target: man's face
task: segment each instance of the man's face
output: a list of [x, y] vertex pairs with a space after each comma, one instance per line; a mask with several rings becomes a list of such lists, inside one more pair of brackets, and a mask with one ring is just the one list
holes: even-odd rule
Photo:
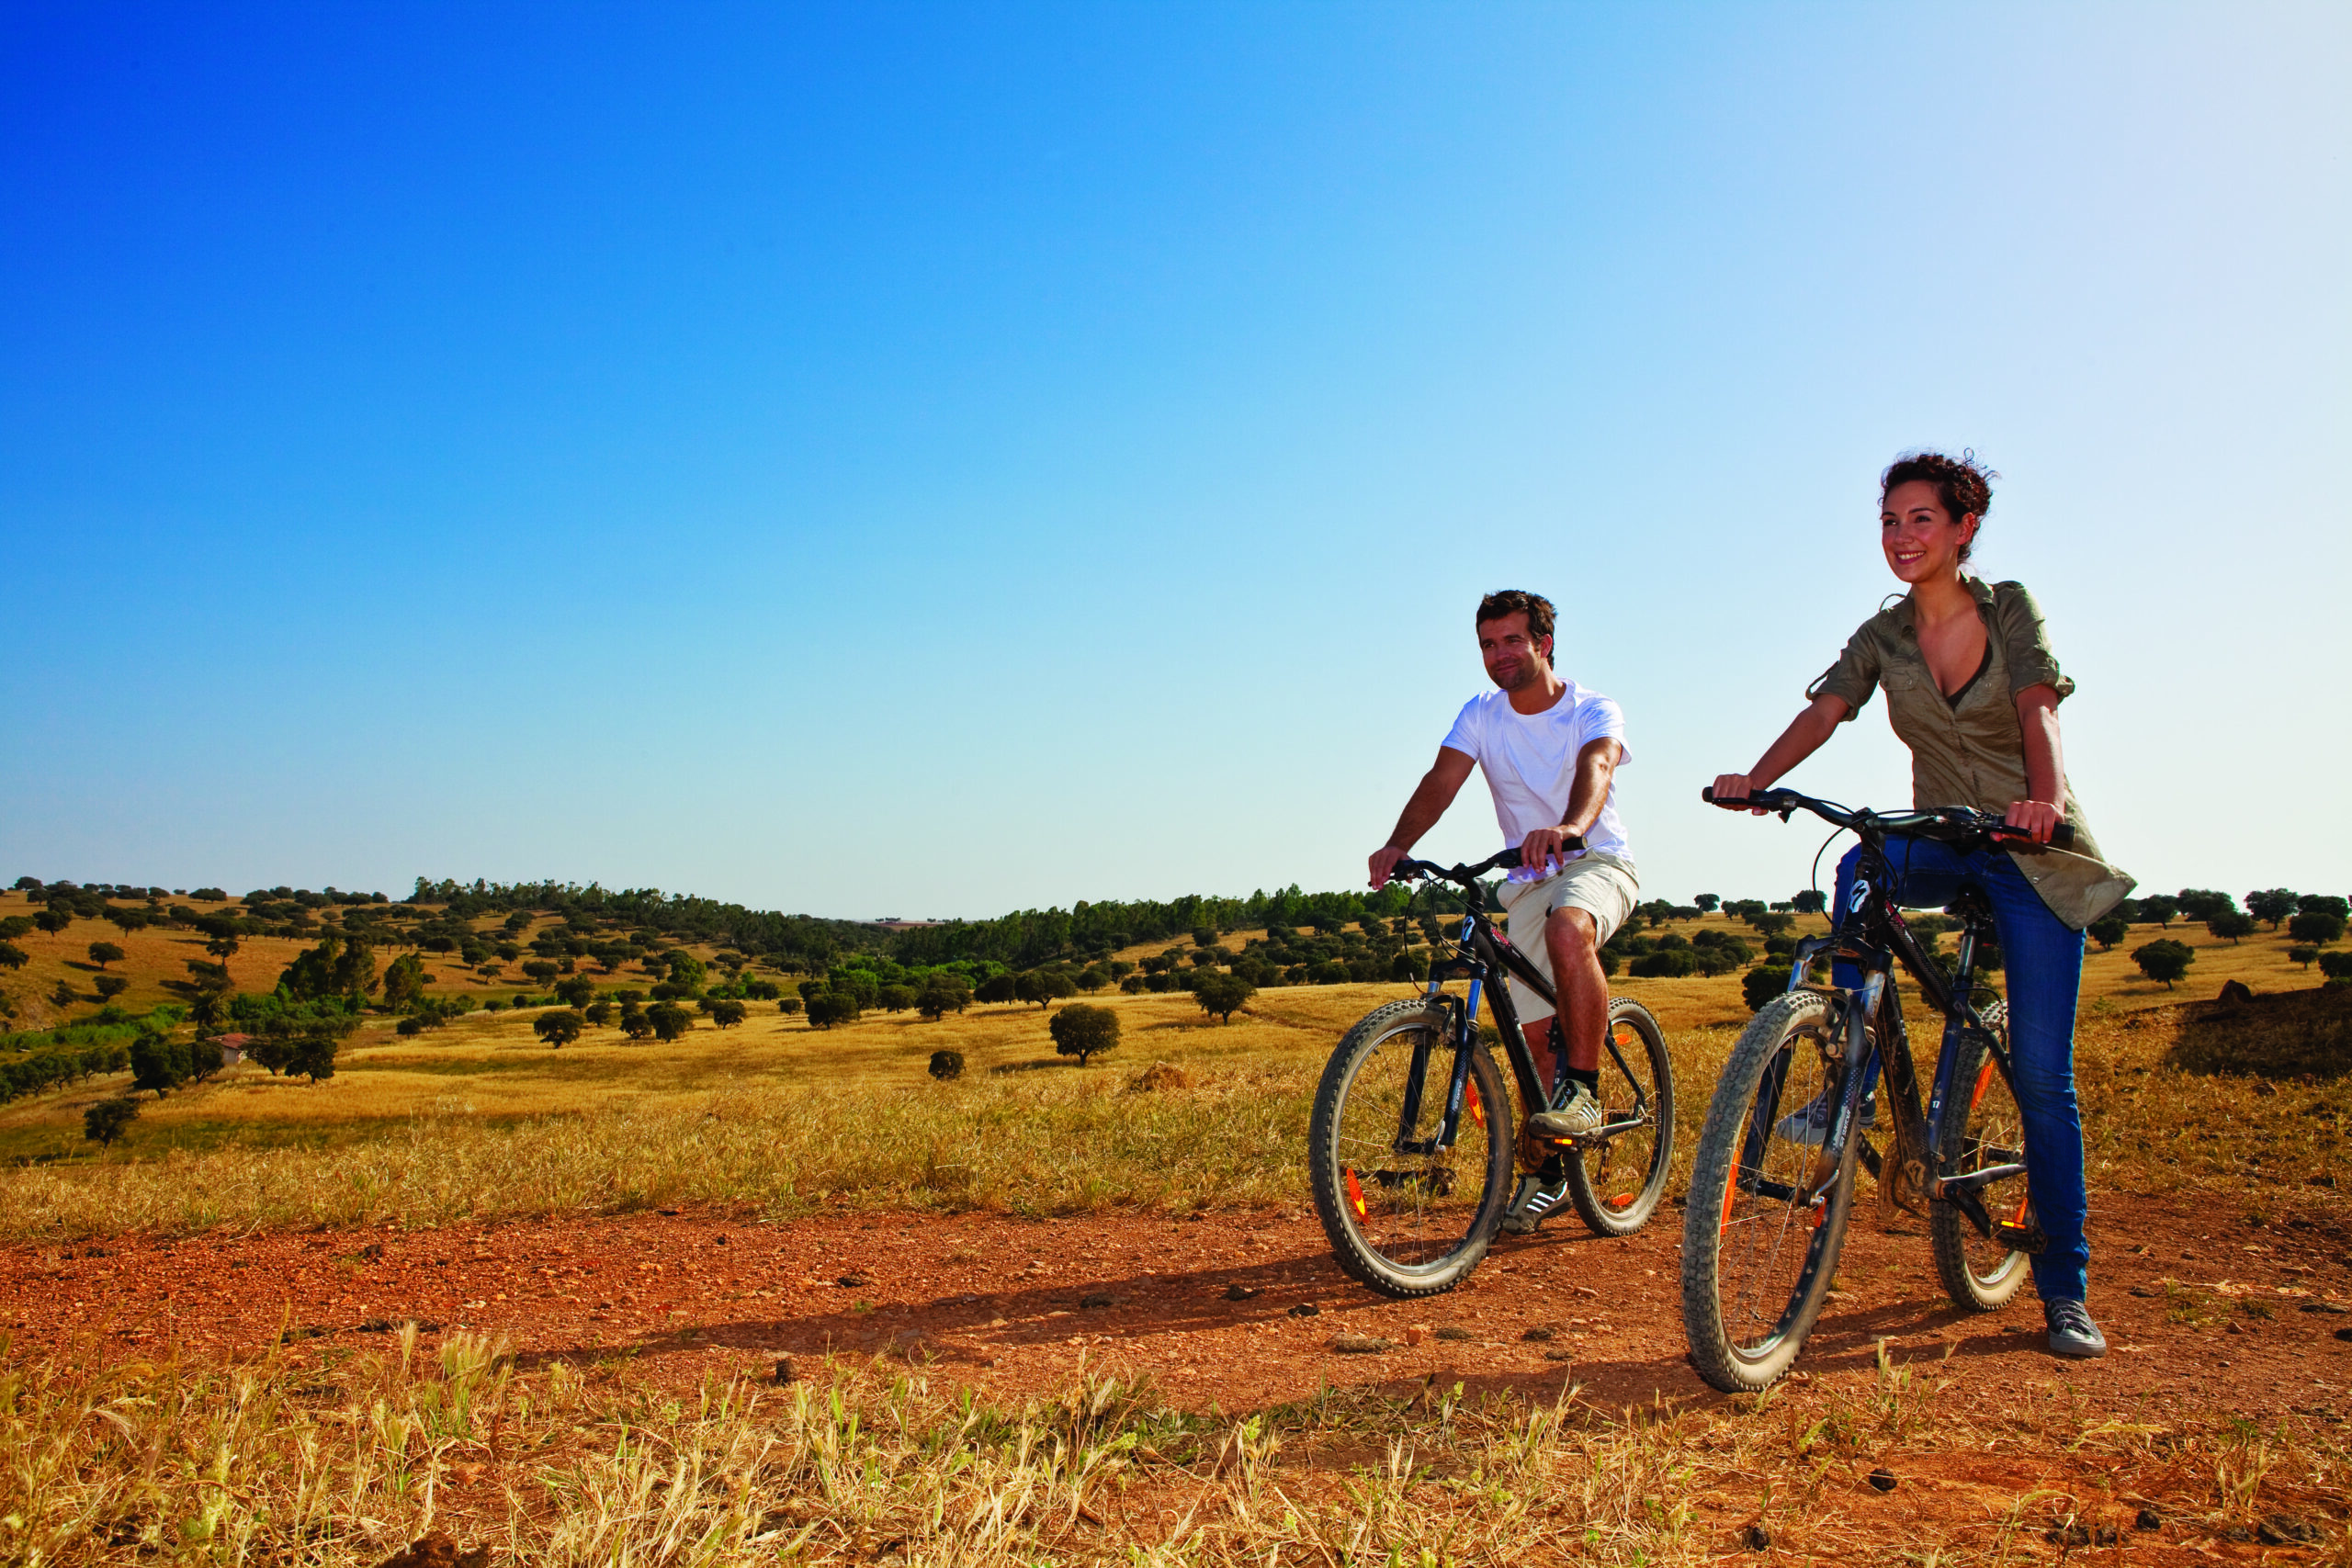
[[1531, 637], [1525, 611], [1512, 613], [1498, 620], [1481, 622], [1477, 625], [1480, 650], [1487, 671], [1497, 685], [1506, 691], [1515, 691], [1538, 682], [1548, 666], [1553, 639]]

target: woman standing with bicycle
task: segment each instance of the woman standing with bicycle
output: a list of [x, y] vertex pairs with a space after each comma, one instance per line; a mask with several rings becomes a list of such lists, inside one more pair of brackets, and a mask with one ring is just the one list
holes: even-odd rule
[[[2005, 964], [2015, 1094], [2023, 1127], [2030, 1196], [2046, 1244], [2031, 1266], [2056, 1355], [2103, 1356], [2107, 1344], [2086, 1307], [2088, 1255], [2081, 1125], [2073, 1072], [2073, 1035], [2086, 927], [2123, 899], [2134, 884], [2098, 854], [2064, 774], [2057, 705], [2075, 689], [2052, 653], [2035, 602], [2018, 582], [1989, 585], [1964, 570], [1990, 504], [1989, 472], [1972, 459], [1928, 452], [1899, 458], [1882, 477], [1881, 543], [1888, 566], [1910, 592], [1861, 625], [1834, 666], [1808, 688], [1810, 702], [1747, 773], [1718, 776], [1714, 796], [1738, 800], [1770, 787], [1818, 749], [1883, 686], [1893, 728], [1913, 753], [1915, 807], [1961, 806], [1996, 813], [2043, 847], [2062, 822], [2073, 826], [2072, 851], [1986, 849], [1964, 854], [1928, 840], [1904, 840], [1892, 852], [1905, 907], [1943, 906], [1971, 885], [1989, 901]], [[1840, 863], [1832, 919], [1849, 909], [1858, 850]], [[1826, 1103], [1792, 1112], [1827, 1125]]]

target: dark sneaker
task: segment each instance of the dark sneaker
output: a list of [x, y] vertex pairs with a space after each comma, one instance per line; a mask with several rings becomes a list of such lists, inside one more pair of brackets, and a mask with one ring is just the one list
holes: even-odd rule
[[1564, 1175], [1560, 1174], [1555, 1161], [1548, 1162], [1545, 1173], [1521, 1178], [1519, 1190], [1500, 1224], [1500, 1229], [1508, 1235], [1533, 1235], [1545, 1216], [1566, 1201], [1567, 1188]]
[[[1784, 1116], [1776, 1126], [1776, 1135], [1784, 1140], [1808, 1145], [1819, 1145], [1824, 1142], [1837, 1107], [1837, 1101], [1826, 1090], [1806, 1105]], [[1862, 1105], [1859, 1120], [1860, 1130], [1874, 1130], [1876, 1120], [1875, 1091]]]
[[1586, 1137], [1600, 1131], [1603, 1124], [1603, 1114], [1595, 1096], [1581, 1083], [1571, 1079], [1565, 1091], [1566, 1098], [1558, 1107], [1528, 1118], [1527, 1127], [1540, 1138], [1550, 1140], [1573, 1140]]
[[2107, 1354], [2107, 1342], [2081, 1301], [2059, 1300], [2043, 1303], [2048, 1329], [2048, 1348], [2052, 1354], [2068, 1358], [2097, 1359]]

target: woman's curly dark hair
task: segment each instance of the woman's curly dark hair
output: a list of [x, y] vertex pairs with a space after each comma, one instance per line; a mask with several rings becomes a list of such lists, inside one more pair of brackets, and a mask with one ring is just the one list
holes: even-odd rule
[[1902, 484], [1923, 480], [1936, 485], [1940, 503], [1955, 524], [1972, 513], [1979, 519], [1977, 534], [1960, 552], [1960, 560], [1967, 562], [1992, 502], [1991, 481], [2002, 476], [1977, 460], [1972, 448], [1956, 458], [1941, 453], [1925, 450], [1901, 455], [1882, 476], [1882, 498]]

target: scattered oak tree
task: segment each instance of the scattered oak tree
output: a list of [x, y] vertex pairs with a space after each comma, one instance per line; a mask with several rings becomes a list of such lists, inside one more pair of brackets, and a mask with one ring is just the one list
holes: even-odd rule
[[2194, 950], [2177, 941], [2159, 939], [2134, 949], [2132, 956], [2143, 974], [2149, 979], [2161, 982], [2169, 989], [2187, 973], [2195, 957]]
[[89, 960], [103, 971], [113, 962], [123, 960], [125, 954], [124, 950], [118, 944], [108, 942], [99, 942], [89, 944], [86, 951]]
[[945, 1082], [961, 1077], [965, 1065], [962, 1053], [950, 1049], [942, 1049], [932, 1053], [927, 1071], [935, 1079]]
[[2087, 932], [2099, 945], [2102, 951], [2110, 950], [2129, 934], [2130, 923], [2120, 916], [2110, 914], [2092, 923], [2087, 929]]
[[1066, 1007], [1050, 1021], [1049, 1031], [1059, 1055], [1077, 1057], [1081, 1067], [1087, 1065], [1091, 1055], [1111, 1050], [1119, 1043], [1120, 1022], [1117, 1013], [1106, 1007], [1080, 1003]]
[[2288, 921], [2289, 935], [2294, 942], [2317, 946], [2328, 945], [2343, 938], [2346, 923], [2343, 915], [2323, 908], [2296, 913]]
[[137, 1100], [128, 1097], [119, 1097], [100, 1101], [88, 1107], [84, 1115], [84, 1135], [86, 1140], [98, 1142], [102, 1147], [109, 1147], [141, 1113]]
[[656, 1037], [665, 1043], [674, 1043], [692, 1028], [693, 1013], [671, 1001], [661, 1001], [647, 1010], [645, 1015]]
[[743, 1001], [729, 998], [715, 1001], [710, 1008], [710, 1015], [716, 1027], [725, 1029], [740, 1025], [744, 1021], [747, 1010]]
[[1221, 1022], [1229, 1023], [1232, 1013], [1245, 1006], [1256, 994], [1256, 988], [1238, 975], [1220, 971], [1202, 973], [1192, 987], [1196, 1000], [1205, 1013], [1219, 1018]]
[[578, 1040], [587, 1026], [587, 1020], [582, 1011], [568, 1008], [550, 1010], [540, 1013], [534, 1021], [533, 1032], [552, 1048], [560, 1048]]
[[2254, 934], [2256, 929], [2256, 919], [2246, 913], [2232, 908], [2215, 913], [2206, 920], [2207, 928], [2211, 935], [2236, 944], [2245, 936]]

